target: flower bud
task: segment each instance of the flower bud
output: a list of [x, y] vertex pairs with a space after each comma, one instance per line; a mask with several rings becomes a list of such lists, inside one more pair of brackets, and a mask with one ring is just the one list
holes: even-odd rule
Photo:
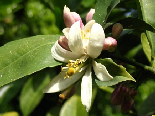
[[90, 19], [91, 21], [94, 13], [95, 13], [95, 9], [89, 9], [91, 10], [87, 13], [86, 18], [86, 23], [90, 21]]
[[134, 99], [137, 94], [137, 91], [135, 89], [131, 89], [129, 93], [129, 96]]
[[111, 103], [114, 105], [121, 105], [121, 103], [122, 103], [124, 99], [124, 95], [121, 90], [122, 85], [118, 85], [113, 92], [111, 96]]
[[108, 50], [110, 52], [114, 52], [117, 46], [117, 42], [114, 38], [110, 37], [106, 38], [105, 39], [103, 49], [104, 50]]
[[59, 45], [66, 50], [70, 51], [70, 49], [68, 45], [68, 39], [64, 36], [60, 36], [59, 40], [58, 41]]
[[129, 93], [129, 89], [127, 87], [123, 86], [121, 89], [122, 93], [127, 94]]
[[70, 28], [72, 24], [73, 24], [77, 21], [80, 21], [80, 26], [82, 29], [84, 25], [83, 25], [80, 15], [75, 12], [70, 12], [70, 10], [67, 6], [66, 8], [66, 4], [64, 7], [63, 14], [64, 22], [66, 26], [66, 27]]
[[123, 30], [123, 26], [119, 23], [117, 23], [113, 25], [112, 30], [112, 37], [114, 38], [118, 38], [122, 32]]
[[128, 99], [123, 101], [123, 103], [121, 105], [121, 110], [123, 113], [127, 113], [132, 107], [134, 103], [134, 100], [130, 98]]

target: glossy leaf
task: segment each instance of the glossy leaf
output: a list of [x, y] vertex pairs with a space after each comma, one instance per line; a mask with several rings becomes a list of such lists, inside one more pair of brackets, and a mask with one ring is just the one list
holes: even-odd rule
[[82, 105], [80, 96], [75, 95], [73, 96], [65, 102], [65, 103], [62, 108], [60, 112], [60, 116], [71, 116], [69, 115], [76, 116], [88, 116], [88, 115], [83, 105]]
[[[125, 18], [114, 23], [115, 25], [115, 23], [119, 23], [123, 25], [123, 29], [132, 29], [145, 30], [143, 31], [147, 30], [150, 31], [155, 32], [155, 28], [151, 26], [151, 25], [140, 19], [134, 18], [128, 17], [130, 18]], [[112, 28], [113, 24], [112, 25], [105, 29], [105, 33], [111, 33]]]
[[154, 114], [155, 112], [155, 102], [153, 102], [155, 97], [155, 92], [153, 92], [153, 93], [149, 95], [147, 99], [144, 101], [140, 107], [140, 108], [138, 112], [138, 114], [144, 115], [149, 114]]
[[50, 77], [49, 73], [45, 73], [45, 70], [43, 73], [42, 71], [29, 77], [28, 81], [25, 84], [20, 95], [20, 107], [22, 112], [24, 116], [28, 116], [35, 108], [39, 103], [43, 97], [44, 93], [43, 95], [42, 89], [50, 82]]
[[[154, 10], [155, 12], [155, 6], [154, 8], [155, 4], [155, 1], [153, 0], [139, 0], [141, 8], [143, 20], [147, 23], [151, 25], [155, 28], [155, 20], [154, 19], [155, 15]], [[154, 33], [147, 31], [147, 36], [150, 43], [150, 45], [152, 50], [151, 54], [152, 52], [152, 56], [154, 59], [155, 53], [155, 33]]]
[[147, 38], [145, 33], [142, 33], [141, 36], [141, 41], [143, 48], [143, 50], [149, 62], [151, 62], [151, 50], [148, 39]]
[[93, 19], [98, 23], [102, 25], [104, 23], [105, 23], [108, 17], [108, 16], [112, 10], [120, 1], [121, 0], [97, 0], [97, 2], [95, 8], [95, 14], [93, 15]]
[[[98, 23], [102, 25], [102, 24], [105, 20], [105, 18], [107, 14], [107, 7], [109, 6], [106, 6], [105, 1], [106, 0], [97, 0], [97, 2], [95, 8], [95, 14], [93, 15], [93, 19]], [[108, 0], [110, 1], [106, 4], [110, 4], [111, 0]]]
[[39, 36], [35, 36], [28, 38], [26, 38], [19, 40], [11, 42], [5, 45], [0, 48], [0, 86], [16, 80], [27, 75], [29, 75], [44, 68], [48, 67], [52, 67], [62, 64], [58, 62], [54, 60], [54, 59], [51, 55], [51, 48], [55, 42], [59, 37], [58, 35], [53, 36], [51, 35], [41, 35]]
[[126, 70], [123, 66], [119, 65], [118, 65], [110, 59], [108, 58], [104, 58], [106, 59], [97, 59], [96, 61], [99, 63], [103, 64], [107, 69], [110, 75], [112, 75], [114, 78], [110, 81], [104, 82], [96, 80], [95, 80], [98, 86], [103, 87], [105, 87], [115, 85], [119, 83], [120, 82], [129, 80], [132, 81], [136, 81]]

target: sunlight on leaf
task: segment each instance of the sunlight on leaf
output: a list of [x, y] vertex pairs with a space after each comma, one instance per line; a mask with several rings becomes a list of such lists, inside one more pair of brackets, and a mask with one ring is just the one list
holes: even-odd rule
[[143, 50], [149, 62], [151, 62], [151, 49], [147, 38], [145, 33], [142, 33], [141, 36], [141, 41], [143, 48]]
[[41, 35], [39, 36], [35, 36], [28, 38], [26, 38], [19, 40], [11, 42], [5, 45], [0, 48], [0, 86], [1, 86], [10, 82], [14, 81], [27, 75], [29, 75], [44, 68], [48, 67], [52, 67], [62, 64], [56, 61], [55, 61], [51, 54], [51, 48], [52, 46], [59, 37], [58, 35], [53, 36], [51, 35]]

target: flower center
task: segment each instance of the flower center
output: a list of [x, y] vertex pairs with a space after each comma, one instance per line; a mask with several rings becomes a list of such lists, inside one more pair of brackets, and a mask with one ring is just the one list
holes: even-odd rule
[[85, 65], [87, 64], [86, 61], [89, 57], [90, 56], [86, 55], [83, 56], [79, 59], [75, 60], [77, 61], [69, 60], [69, 61], [67, 65], [66, 66], [68, 67], [61, 67], [61, 70], [60, 75], [64, 69], [66, 72], [65, 71], [65, 75], [64, 79], [68, 78], [72, 78], [70, 77], [72, 76], [77, 72], [81, 72], [81, 68]]
[[81, 34], [83, 45], [83, 47], [86, 54], [87, 52], [87, 47], [89, 40], [90, 33], [90, 29], [88, 29], [85, 31], [81, 30]]

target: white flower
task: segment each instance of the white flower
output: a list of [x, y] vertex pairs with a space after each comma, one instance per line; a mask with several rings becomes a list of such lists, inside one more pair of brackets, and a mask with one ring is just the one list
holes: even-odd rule
[[64, 49], [58, 44], [58, 40], [55, 44], [51, 49], [52, 55], [55, 59], [59, 61], [69, 63], [65, 66], [67, 67], [62, 67], [62, 70], [60, 74], [53, 78], [49, 84], [44, 88], [43, 92], [46, 93], [52, 93], [61, 91], [67, 88], [77, 81], [82, 77], [81, 90], [81, 99], [82, 103], [86, 108], [88, 112], [91, 106], [92, 90], [92, 75], [91, 68], [93, 67], [96, 77], [101, 81], [109, 81], [114, 78], [107, 71], [105, 66], [100, 63], [97, 63], [94, 59], [98, 57], [101, 53], [104, 43], [105, 35], [102, 26], [94, 21], [93, 19], [86, 24], [82, 30], [81, 31], [80, 25], [80, 21], [75, 22], [71, 27], [72, 28], [66, 28], [62, 31], [68, 40], [68, 45], [70, 49], [70, 51]]

